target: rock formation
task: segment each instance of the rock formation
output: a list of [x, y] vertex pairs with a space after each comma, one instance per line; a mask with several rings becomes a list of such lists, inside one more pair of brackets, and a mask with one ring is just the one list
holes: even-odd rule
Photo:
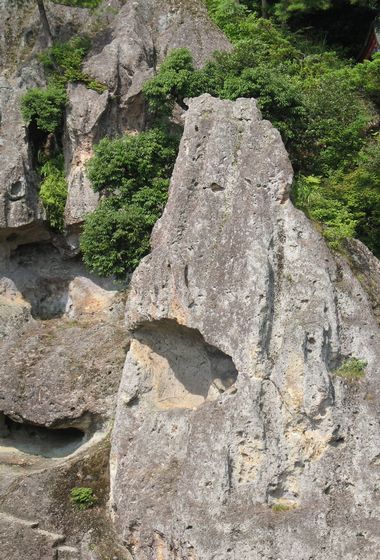
[[[371, 301], [343, 258], [332, 254], [317, 231], [288, 198], [293, 172], [279, 134], [267, 121], [262, 120], [254, 100], [221, 101], [205, 95], [191, 101], [171, 185], [168, 204], [152, 235], [152, 253], [144, 259], [134, 274], [127, 306], [127, 324], [133, 335], [119, 392], [111, 455], [111, 504], [115, 525], [135, 559], [159, 558], [165, 560], [290, 559], [377, 559], [379, 552], [379, 386], [380, 332], [371, 310]], [[336, 374], [339, 367], [358, 359], [366, 362], [365, 375], [358, 382], [350, 381]]]
[[231, 47], [227, 40], [208, 18], [205, 6], [198, 0], [189, 2], [146, 0], [142, 2], [127, 2], [120, 10], [110, 33], [99, 39], [98, 51], [89, 56], [84, 68], [87, 73], [107, 86], [107, 91], [101, 96], [79, 84], [69, 89], [70, 105], [67, 122], [67, 132], [66, 136], [67, 150], [70, 154], [69, 193], [66, 209], [66, 223], [74, 232], [76, 224], [81, 223], [86, 212], [95, 208], [97, 200], [85, 177], [84, 163], [92, 154], [92, 144], [103, 136], [121, 134], [128, 130], [140, 130], [146, 125], [146, 110], [142, 93], [143, 84], [154, 75], [157, 66], [172, 48], [186, 47], [190, 49], [198, 66], [205, 62], [215, 50], [225, 50]]
[[[91, 189], [85, 173], [85, 163], [92, 155], [94, 143], [106, 135], [115, 135], [144, 127], [146, 116], [141, 91], [144, 81], [153, 75], [156, 66], [172, 47], [189, 46], [199, 66], [217, 49], [229, 48], [229, 42], [208, 19], [202, 2], [126, 2], [107, 0], [95, 12], [47, 3], [48, 17], [57, 40], [66, 41], [77, 34], [91, 34], [92, 46], [85, 63], [85, 71], [104, 84], [107, 90], [99, 94], [80, 84], [69, 84], [68, 89], [69, 104], [65, 113], [61, 139], [69, 189], [65, 215], [65, 234], [52, 233], [47, 224], [45, 212], [38, 195], [40, 178], [36, 172], [38, 149], [34, 130], [24, 125], [20, 110], [20, 99], [27, 89], [46, 85], [43, 69], [36, 56], [45, 46], [39, 25], [35, 0], [28, 0], [17, 4], [4, 0], [0, 4], [0, 420], [0, 558], [7, 560], [38, 560], [130, 558], [128, 550], [122, 547], [111, 525], [106, 506], [109, 496], [109, 438], [116, 405], [116, 397], [129, 340], [123, 321], [125, 294], [116, 292], [121, 287], [88, 273], [76, 253], [80, 226], [86, 213], [96, 208], [98, 197]], [[78, 512], [70, 502], [70, 490], [76, 486], [92, 486], [98, 505], [89, 512]]]
[[[100, 138], [143, 129], [148, 120], [141, 87], [172, 48], [187, 46], [199, 67], [217, 50], [230, 49], [228, 41], [210, 21], [201, 0], [106, 0], [94, 12], [47, 3], [49, 19], [57, 39], [66, 40], [78, 33], [90, 33], [93, 43], [83, 70], [107, 86], [102, 94], [86, 88], [84, 84], [70, 84], [61, 139], [69, 188], [63, 235], [50, 231], [40, 199], [33, 131], [25, 127], [20, 116], [20, 97], [28, 88], [45, 85], [44, 72], [36, 57], [44, 46], [34, 0], [22, 1], [16, 9], [8, 0], [0, 2], [0, 556], [3, 560], [314, 560], [376, 560], [379, 556], [380, 439], [379, 432], [379, 263], [359, 241], [346, 242], [346, 257], [332, 253], [310, 221], [292, 205], [289, 195], [293, 172], [279, 133], [261, 117], [254, 100], [222, 101], [206, 95], [190, 101], [167, 206], [152, 235], [152, 251], [135, 271], [128, 294], [118, 292], [119, 286], [88, 273], [76, 253], [81, 222], [99, 202], [86, 177], [85, 164]], [[69, 500], [72, 487], [92, 487], [97, 500], [95, 508], [79, 512]]]

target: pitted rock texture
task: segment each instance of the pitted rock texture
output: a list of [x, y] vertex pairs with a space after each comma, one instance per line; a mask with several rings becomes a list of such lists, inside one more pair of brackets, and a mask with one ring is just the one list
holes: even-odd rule
[[0, 349], [2, 357], [0, 368], [0, 411], [19, 421], [25, 420], [40, 426], [84, 427], [86, 431], [95, 429], [103, 424], [112, 416], [128, 338], [123, 326], [124, 296], [116, 291], [109, 281], [101, 281], [86, 271], [80, 262], [64, 261], [57, 250], [49, 245], [36, 244], [31, 246], [25, 245], [16, 250], [7, 263], [5, 272], [0, 265]]
[[[254, 100], [221, 101], [205, 95], [191, 101], [165, 212], [153, 231], [152, 253], [143, 260], [133, 276], [127, 307], [127, 323], [133, 334], [119, 393], [111, 456], [111, 508], [116, 528], [134, 559], [191, 560], [337, 560], [375, 560], [380, 555], [379, 487], [380, 482], [379, 385], [380, 335], [368, 296], [343, 259], [331, 253], [317, 231], [288, 198], [293, 173], [279, 133], [266, 121], [262, 120]], [[351, 357], [367, 361], [364, 377], [350, 382], [336, 375], [335, 369]]]
[[0, 156], [1, 160], [0, 173], [0, 240], [9, 235], [17, 228], [41, 222], [44, 216], [43, 209], [38, 197], [38, 178], [33, 168], [33, 160], [32, 149], [28, 142], [27, 133], [21, 116], [20, 107], [21, 94], [25, 93], [27, 87], [35, 87], [43, 82], [35, 65], [26, 70], [20, 77], [12, 79], [0, 78]]

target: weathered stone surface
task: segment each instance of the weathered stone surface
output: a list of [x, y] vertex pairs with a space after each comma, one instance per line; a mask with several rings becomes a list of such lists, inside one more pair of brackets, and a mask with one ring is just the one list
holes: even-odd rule
[[85, 172], [85, 164], [93, 155], [92, 145], [97, 136], [99, 125], [99, 121], [107, 107], [109, 95], [107, 91], [100, 95], [92, 90], [88, 90], [82, 83], [68, 86], [68, 93], [70, 100], [66, 121], [66, 143], [67, 148], [66, 159], [69, 171], [68, 178], [69, 189], [65, 212], [65, 223], [69, 226], [83, 221], [84, 216], [95, 209], [98, 203], [98, 194], [93, 191]]
[[37, 68], [30, 68], [22, 77], [11, 80], [0, 78], [0, 154], [1, 161], [0, 172], [0, 227], [3, 231], [0, 234], [3, 239], [5, 232], [8, 236], [15, 229], [33, 223], [42, 221], [43, 215], [43, 209], [37, 197], [38, 180], [33, 167], [31, 148], [28, 143], [26, 130], [20, 113], [20, 102], [21, 96], [25, 91], [27, 86], [32, 87], [37, 85], [39, 81]]
[[[154, 229], [151, 254], [143, 260], [134, 275], [127, 307], [127, 323], [133, 334], [121, 384], [111, 457], [111, 505], [116, 527], [135, 559], [228, 560], [360, 559], [375, 560], [380, 554], [379, 489], [380, 478], [379, 391], [380, 331], [371, 310], [370, 300], [344, 260], [332, 254], [305, 216], [287, 198], [293, 173], [279, 133], [261, 116], [253, 100], [221, 101], [206, 95], [191, 101], [165, 213]], [[364, 377], [350, 382], [335, 375], [335, 369], [350, 357], [367, 361]]]
[[375, 316], [380, 323], [380, 262], [361, 241], [354, 239], [348, 239], [344, 241], [344, 246], [347, 253], [350, 265], [364, 289], [367, 293], [371, 302], [373, 311]]
[[102, 283], [92, 275], [88, 274], [79, 262], [62, 260], [57, 250], [48, 245], [42, 247], [38, 244], [34, 246], [23, 246], [14, 253], [0, 282], [0, 349], [2, 357], [0, 368], [0, 411], [17, 419], [25, 420], [41, 426], [60, 425], [65, 426], [86, 424], [92, 424], [92, 429], [102, 425], [112, 415], [127, 342], [125, 330], [122, 325], [124, 298], [106, 282]]
[[185, 2], [177, 0], [147, 0], [143, 2], [128, 2], [123, 6], [108, 33], [101, 37], [95, 47], [95, 53], [88, 57], [84, 67], [85, 71], [99, 81], [107, 86], [108, 90], [101, 95], [78, 85], [69, 87], [70, 100], [66, 128], [67, 132], [65, 142], [70, 171], [68, 176], [69, 192], [65, 215], [66, 224], [71, 227], [82, 222], [85, 214], [96, 207], [97, 197], [93, 192], [86, 177], [84, 164], [92, 154], [92, 145], [103, 136], [121, 134], [128, 130], [142, 130], [146, 121], [146, 112], [142, 92], [143, 83], [153, 76], [157, 66], [171, 49], [181, 47], [189, 48], [197, 65], [202, 65], [212, 54], [215, 50], [225, 50], [230, 48], [228, 41], [208, 18], [206, 8], [200, 0]]
[[[210, 22], [201, 1], [130, 2], [107, 0], [94, 12], [45, 3], [54, 35], [60, 42], [78, 34], [89, 33], [94, 41], [84, 69], [109, 88], [101, 95], [80, 84], [68, 85], [69, 102], [64, 117], [64, 130], [56, 140], [63, 145], [69, 189], [65, 218], [68, 228], [66, 239], [48, 229], [38, 194], [37, 156], [41, 145], [40, 139], [24, 126], [20, 112], [20, 98], [27, 89], [45, 84], [44, 74], [35, 57], [46, 45], [41, 29], [35, 0], [26, 0], [15, 7], [10, 0], [0, 0], [0, 158], [0, 557], [8, 560], [78, 558], [92, 560], [132, 558], [119, 544], [107, 514], [108, 488], [108, 439], [116, 404], [116, 395], [129, 338], [123, 324], [124, 296], [116, 293], [115, 288], [88, 273], [77, 259], [69, 259], [77, 250], [78, 233], [84, 216], [96, 207], [99, 198], [90, 188], [85, 172], [86, 161], [91, 157], [94, 143], [106, 134], [117, 135], [128, 129], [142, 129], [146, 117], [140, 88], [171, 47], [187, 46], [193, 51], [197, 64], [202, 64], [214, 49], [229, 48], [228, 42]], [[89, 511], [77, 512], [70, 501], [70, 490], [75, 486], [92, 486], [98, 499], [97, 505]], [[225, 356], [211, 349], [212, 358], [225, 383]], [[209, 347], [196, 335], [194, 342], [200, 360]], [[209, 399], [214, 399], [218, 393], [214, 389]]]

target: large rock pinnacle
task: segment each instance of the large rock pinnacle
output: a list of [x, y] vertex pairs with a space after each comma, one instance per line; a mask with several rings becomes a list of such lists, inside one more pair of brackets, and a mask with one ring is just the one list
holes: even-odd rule
[[[317, 231], [289, 199], [292, 170], [279, 133], [267, 121], [263, 121], [254, 100], [221, 101], [205, 95], [191, 101], [166, 209], [153, 233], [152, 253], [143, 260], [133, 277], [126, 318], [133, 335], [120, 389], [111, 460], [112, 490], [111, 502], [116, 527], [135, 559], [228, 560], [374, 559], [379, 556], [379, 487], [380, 442], [375, 404], [379, 397], [378, 364], [380, 360], [379, 331], [368, 297], [343, 259], [333, 256]], [[337, 368], [355, 358], [367, 362], [364, 377], [351, 383], [335, 374]]]

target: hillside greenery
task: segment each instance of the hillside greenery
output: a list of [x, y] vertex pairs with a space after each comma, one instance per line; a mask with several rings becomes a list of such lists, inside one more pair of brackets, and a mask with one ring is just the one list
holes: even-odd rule
[[270, 120], [280, 131], [296, 173], [292, 199], [319, 227], [332, 247], [338, 249], [343, 238], [355, 236], [363, 240], [376, 255], [380, 257], [380, 138], [379, 134], [380, 54], [372, 60], [357, 64], [346, 56], [343, 49], [333, 50], [301, 33], [292, 33], [287, 25], [277, 19], [263, 19], [248, 9], [247, 5], [230, 0], [209, 0], [208, 5], [212, 17], [228, 36], [235, 47], [231, 53], [215, 53], [214, 58], [202, 70], [196, 70], [190, 53], [185, 48], [171, 51], [154, 78], [145, 85], [144, 91], [153, 116], [158, 119], [169, 113], [176, 102], [183, 106], [185, 98], [207, 92], [220, 98], [234, 100], [240, 97], [255, 97], [265, 119]]

